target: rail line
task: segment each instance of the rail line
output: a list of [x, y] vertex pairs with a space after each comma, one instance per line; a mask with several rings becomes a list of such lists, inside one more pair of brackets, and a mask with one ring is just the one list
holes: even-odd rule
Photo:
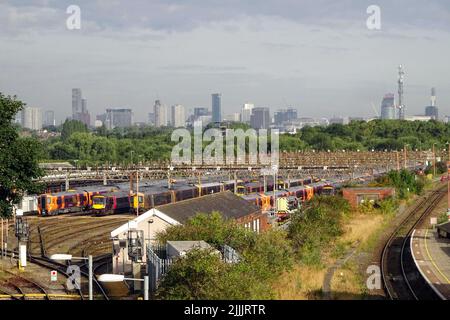
[[[74, 298], [75, 296], [68, 293], [67, 289], [64, 289], [64, 294], [58, 294], [50, 293], [41, 285], [35, 281], [4, 269], [4, 272], [11, 274], [14, 277], [13, 280], [8, 280], [10, 287], [13, 286], [18, 293], [10, 293], [0, 290], [2, 292], [6, 295], [8, 295], [13, 299], [21, 300], [20, 297], [24, 300], [28, 297], [38, 299], [38, 298], [42, 299], [49, 300], [54, 297], [63, 298]], [[32, 263], [45, 268], [49, 270], [55, 270], [67, 278], [71, 277], [66, 273], [66, 269], [55, 263], [51, 261], [44, 262], [40, 257], [36, 257], [29, 255], [27, 258], [28, 261]], [[26, 293], [23, 289], [25, 282], [31, 284], [31, 287], [37, 288], [39, 292], [31, 293]], [[6, 253], [7, 256], [12, 257], [13, 255], [17, 257], [17, 252], [7, 250]], [[81, 290], [77, 290], [77, 296], [83, 301], [83, 295]], [[21, 283], [17, 284], [17, 278]], [[30, 288], [29, 284], [27, 287]]]
[[381, 256], [381, 273], [385, 291], [389, 299], [394, 300], [433, 300], [438, 299], [436, 295], [423, 278], [418, 271], [413, 261], [409, 245], [411, 235], [415, 228], [431, 213], [446, 194], [445, 187], [441, 187], [436, 190], [432, 191], [430, 196], [421, 199], [411, 211], [394, 230], [387, 241], [383, 249]]

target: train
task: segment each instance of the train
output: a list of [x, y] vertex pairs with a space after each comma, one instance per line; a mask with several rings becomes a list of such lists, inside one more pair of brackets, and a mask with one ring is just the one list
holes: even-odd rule
[[[260, 181], [229, 180], [220, 182], [192, 183], [184, 180], [172, 182], [170, 189], [167, 185], [167, 181], [140, 182], [138, 192], [131, 193], [129, 184], [125, 183], [117, 185], [99, 186], [80, 188], [52, 194], [44, 194], [39, 196], [38, 205], [38, 215], [45, 216], [88, 211], [99, 215], [132, 212], [144, 212], [154, 207], [198, 197], [214, 193], [228, 191], [235, 192], [244, 199], [260, 207], [265, 211], [275, 206], [274, 202], [273, 181], [267, 181], [264, 189], [264, 182]], [[333, 195], [338, 184], [334, 182], [308, 178], [287, 181], [278, 180], [276, 184], [275, 198], [294, 197], [302, 202], [310, 201], [314, 195]]]

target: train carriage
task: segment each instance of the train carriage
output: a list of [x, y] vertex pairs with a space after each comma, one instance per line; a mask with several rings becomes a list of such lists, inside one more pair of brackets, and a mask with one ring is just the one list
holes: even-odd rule
[[84, 192], [73, 190], [70, 191], [60, 192], [53, 194], [45, 194], [40, 196], [38, 204], [38, 214], [42, 216], [57, 215], [63, 213], [70, 213], [83, 211], [84, 208], [89, 205], [89, 199], [88, 195]]
[[106, 214], [125, 213], [129, 213], [131, 209], [129, 192], [121, 191], [115, 191], [117, 192], [106, 193], [101, 195], [97, 195], [93, 196], [93, 203], [92, 207], [95, 214], [101, 215]]

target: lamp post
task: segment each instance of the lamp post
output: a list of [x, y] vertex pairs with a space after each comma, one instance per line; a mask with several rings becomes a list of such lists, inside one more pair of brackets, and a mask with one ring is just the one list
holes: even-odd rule
[[137, 281], [144, 282], [144, 300], [149, 300], [149, 276], [144, 276], [144, 278], [143, 279], [133, 278], [127, 278], [123, 275], [115, 274], [103, 274], [98, 277], [98, 281], [103, 282], [114, 282], [133, 281]]
[[92, 255], [90, 255], [86, 258], [87, 257], [73, 257], [72, 255], [68, 254], [54, 254], [50, 256], [51, 261], [52, 260], [60, 260], [64, 261], [79, 260], [84, 260], [84, 261], [88, 260], [88, 265], [89, 273], [88, 278], [89, 276], [89, 300], [93, 300], [93, 259]]

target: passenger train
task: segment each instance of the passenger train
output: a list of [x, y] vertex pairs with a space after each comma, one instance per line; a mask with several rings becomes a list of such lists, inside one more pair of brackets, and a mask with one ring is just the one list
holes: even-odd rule
[[[142, 213], [156, 206], [172, 203], [228, 190], [233, 191], [236, 187], [236, 193], [248, 201], [260, 207], [264, 211], [274, 207], [273, 181], [267, 181], [264, 189], [264, 182], [254, 181], [233, 180], [220, 182], [192, 183], [183, 180], [172, 183], [169, 190], [166, 181], [140, 182], [139, 187], [139, 192], [130, 193], [130, 184], [125, 183], [117, 185], [89, 187], [76, 189], [52, 194], [44, 194], [39, 196], [38, 207], [38, 214], [44, 216], [87, 211], [99, 214], [112, 214], [138, 211]], [[338, 184], [333, 182], [309, 178], [303, 180], [277, 181], [275, 194], [276, 198], [285, 197], [296, 197], [300, 203], [311, 200], [314, 195], [333, 195]]]

